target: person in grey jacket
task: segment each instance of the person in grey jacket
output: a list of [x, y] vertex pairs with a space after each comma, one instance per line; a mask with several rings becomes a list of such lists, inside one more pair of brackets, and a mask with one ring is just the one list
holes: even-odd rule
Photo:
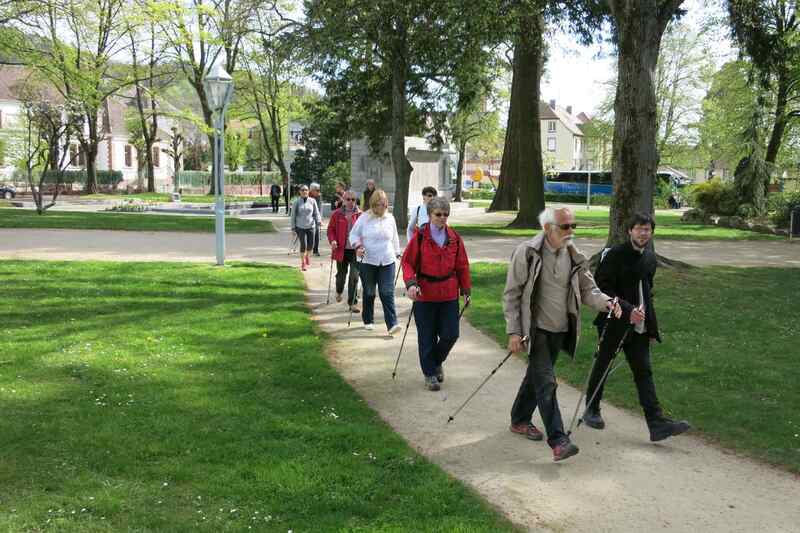
[[309, 255], [313, 247], [314, 241], [314, 232], [321, 222], [321, 217], [319, 207], [317, 203], [314, 199], [309, 197], [309, 188], [305, 185], [300, 185], [299, 190], [300, 196], [295, 200], [292, 206], [290, 222], [290, 226], [300, 242], [301, 262], [301, 270], [305, 271], [310, 263], [310, 259]]
[[560, 351], [564, 350], [573, 357], [579, 340], [580, 324], [580, 304], [588, 305], [598, 311], [613, 310], [617, 317], [621, 316], [621, 308], [598, 288], [590, 271], [587, 258], [579, 253], [571, 241], [576, 227], [574, 215], [568, 208], [555, 209], [547, 208], [539, 216], [540, 225], [545, 229], [532, 239], [521, 243], [512, 254], [503, 297], [503, 305], [507, 328], [509, 351], [518, 352], [523, 349], [522, 338], [528, 337], [529, 364], [511, 411], [511, 431], [525, 436], [531, 440], [543, 440], [543, 435], [532, 423], [533, 412], [538, 407], [546, 430], [548, 443], [552, 449], [555, 462], [579, 453], [578, 447], [570, 441], [564, 430], [556, 395], [555, 362]]

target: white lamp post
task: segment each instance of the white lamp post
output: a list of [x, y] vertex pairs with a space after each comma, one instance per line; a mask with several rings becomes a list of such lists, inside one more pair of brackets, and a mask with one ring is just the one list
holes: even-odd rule
[[214, 145], [213, 177], [215, 185], [215, 224], [216, 246], [216, 260], [218, 266], [223, 266], [225, 257], [224, 182], [224, 116], [227, 106], [231, 99], [233, 91], [233, 79], [224, 69], [221, 64], [216, 62], [204, 78], [203, 83], [208, 103], [213, 115], [214, 125]]

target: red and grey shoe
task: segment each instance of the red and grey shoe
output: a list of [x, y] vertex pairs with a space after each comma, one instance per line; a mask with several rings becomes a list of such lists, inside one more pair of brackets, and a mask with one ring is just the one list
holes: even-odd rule
[[511, 424], [510, 429], [511, 432], [523, 435], [530, 440], [537, 441], [543, 440], [544, 436], [543, 434], [536, 426], [529, 422], [527, 423], [523, 422], [518, 424]]
[[561, 461], [579, 453], [579, 449], [577, 445], [573, 444], [568, 438], [565, 437], [552, 447], [554, 461]]

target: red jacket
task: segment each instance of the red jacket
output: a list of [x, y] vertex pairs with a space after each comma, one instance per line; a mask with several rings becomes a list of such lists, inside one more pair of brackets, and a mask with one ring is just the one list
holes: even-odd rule
[[[437, 302], [456, 300], [459, 296], [459, 289], [471, 289], [471, 281], [468, 257], [462, 240], [452, 228], [446, 226], [447, 238], [444, 247], [439, 247], [431, 236], [429, 224], [416, 229], [412, 238], [407, 244], [402, 259], [403, 278], [407, 287], [417, 284], [422, 291], [418, 301]], [[420, 233], [422, 238], [420, 243]]]
[[[329, 242], [337, 241], [337, 248], [331, 253], [334, 260], [340, 262], [344, 260], [344, 251], [349, 236], [347, 220], [342, 207], [333, 212], [329, 221], [327, 229], [327, 237]], [[354, 225], [361, 213], [357, 209], [352, 220]]]

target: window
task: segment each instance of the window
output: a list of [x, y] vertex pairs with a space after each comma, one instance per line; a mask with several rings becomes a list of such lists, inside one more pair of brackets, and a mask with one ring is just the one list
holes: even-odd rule
[[548, 133], [554, 133], [556, 130], [556, 121], [548, 121], [548, 127], [547, 129]]
[[155, 167], [159, 167], [160, 165], [160, 150], [158, 146], [153, 146], [152, 149], [152, 154], [153, 166]]
[[85, 164], [85, 159], [83, 151], [78, 144], [70, 144], [70, 166], [76, 166], [83, 167]]
[[126, 167], [132, 167], [132, 146], [128, 144], [126, 144], [124, 148], [124, 163]]
[[556, 150], [556, 138], [554, 137], [548, 137], [547, 140], [547, 150], [551, 152], [555, 152]]

